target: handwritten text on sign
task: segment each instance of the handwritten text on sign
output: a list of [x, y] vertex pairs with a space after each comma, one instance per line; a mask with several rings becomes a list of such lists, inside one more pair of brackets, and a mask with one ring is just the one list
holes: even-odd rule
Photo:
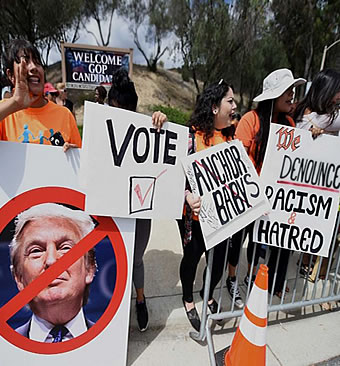
[[179, 158], [187, 154], [187, 128], [182, 126], [166, 122], [160, 132], [152, 126], [151, 117], [125, 110], [86, 102], [85, 107], [83, 147], [84, 153], [81, 164], [81, 168], [86, 196], [86, 211], [93, 214], [119, 217], [150, 218], [178, 218], [182, 215], [185, 178]]
[[323, 256], [327, 256], [335, 221], [338, 203], [340, 180], [340, 158], [338, 154], [338, 138], [331, 136], [323, 135], [313, 141], [310, 132], [282, 126], [274, 125], [271, 129], [265, 160], [262, 170], [261, 177], [266, 185], [265, 192], [271, 204], [272, 210], [269, 216], [260, 218], [255, 225], [255, 241], [284, 248], [316, 254]]
[[267, 201], [261, 189], [258, 176], [242, 144], [238, 141], [235, 141], [227, 143], [223, 143], [197, 153], [190, 156], [182, 160], [183, 165], [193, 193], [201, 197], [201, 208], [199, 218], [205, 240], [206, 246], [209, 249], [253, 221], [268, 209]]

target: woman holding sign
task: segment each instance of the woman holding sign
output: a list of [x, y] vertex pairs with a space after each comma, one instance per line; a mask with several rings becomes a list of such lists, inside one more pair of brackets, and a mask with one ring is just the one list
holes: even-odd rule
[[[241, 119], [235, 133], [235, 138], [241, 140], [258, 173], [260, 173], [266, 150], [269, 135], [270, 123], [276, 123], [294, 127], [295, 123], [289, 115], [292, 109], [292, 103], [294, 95], [294, 87], [306, 83], [305, 79], [302, 78], [294, 79], [292, 72], [287, 69], [278, 69], [269, 74], [263, 81], [263, 92], [253, 100], [259, 102], [257, 108], [245, 114]], [[274, 293], [280, 297], [282, 296], [282, 291], [289, 258], [289, 250], [282, 250], [279, 261], [277, 277], [275, 283]], [[248, 272], [244, 282], [252, 284], [254, 280], [254, 272], [250, 276], [250, 270], [254, 247], [251, 234], [253, 223], [243, 230], [250, 231], [247, 254], [248, 264]], [[269, 291], [272, 292], [272, 286], [278, 253], [278, 248], [272, 247], [271, 254], [268, 265], [269, 269]], [[254, 271], [258, 263], [260, 246], [255, 250]], [[238, 233], [233, 236], [233, 242], [239, 242], [241, 247], [243, 243], [240, 242], [242, 234]]]
[[[314, 138], [323, 133], [338, 136], [340, 128], [340, 116], [339, 112], [340, 96], [340, 73], [332, 69], [326, 69], [318, 73], [314, 79], [307, 94], [297, 106], [294, 115], [297, 128], [306, 129], [310, 130]], [[311, 275], [314, 267], [309, 265], [310, 259], [310, 254], [304, 254], [300, 271], [301, 275]], [[324, 277], [323, 270], [320, 273], [320, 278]]]
[[[146, 330], [148, 326], [148, 313], [144, 291], [144, 268], [143, 257], [149, 240], [151, 228], [151, 219], [136, 219], [134, 254], [133, 275], [133, 281], [136, 291], [136, 305], [137, 319], [139, 330], [142, 332]], [[124, 68], [120, 68], [112, 75], [112, 85], [108, 94], [108, 102], [110, 106], [124, 109], [136, 112], [138, 98], [134, 84], [130, 79], [127, 72]], [[153, 125], [159, 130], [167, 119], [166, 115], [158, 111], [153, 113], [152, 118]]]
[[318, 73], [314, 79], [307, 94], [297, 106], [294, 115], [297, 128], [312, 130], [312, 133], [319, 132], [316, 134], [324, 133], [338, 136], [340, 128], [340, 116], [339, 112], [340, 96], [340, 73], [331, 69], [327, 69]]
[[[188, 124], [191, 129], [189, 140], [189, 154], [197, 152], [208, 148], [211, 146], [231, 140], [233, 132], [232, 123], [233, 114], [235, 113], [236, 105], [232, 88], [222, 79], [219, 83], [213, 84], [206, 88], [198, 98], [193, 114], [192, 114]], [[200, 210], [200, 198], [193, 195], [188, 187], [185, 194], [185, 213], [183, 219], [179, 221], [179, 227], [181, 235], [183, 247], [183, 257], [180, 266], [180, 276], [182, 284], [183, 294], [183, 303], [188, 319], [193, 327], [199, 332], [200, 326], [200, 319], [193, 298], [193, 286], [195, 279], [198, 264], [203, 253], [207, 254], [202, 233], [198, 219], [198, 215]], [[215, 247], [210, 291], [209, 296], [208, 307], [212, 313], [216, 313], [218, 305], [213, 298], [213, 291], [222, 275], [226, 246], [224, 241]], [[200, 292], [201, 297], [203, 297], [203, 288]]]

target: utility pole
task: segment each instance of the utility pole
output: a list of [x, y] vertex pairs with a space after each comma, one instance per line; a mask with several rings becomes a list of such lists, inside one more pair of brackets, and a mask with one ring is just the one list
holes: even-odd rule
[[320, 71], [322, 71], [324, 67], [326, 56], [327, 51], [335, 45], [340, 42], [340, 39], [336, 41], [329, 46], [326, 45], [324, 48], [323, 54], [321, 62]]

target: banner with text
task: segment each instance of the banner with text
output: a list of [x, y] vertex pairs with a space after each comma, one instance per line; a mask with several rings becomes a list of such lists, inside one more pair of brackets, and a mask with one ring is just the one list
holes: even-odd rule
[[62, 68], [63, 80], [66, 84], [66, 88], [83, 89], [92, 90], [99, 85], [110, 85], [112, 82], [112, 75], [115, 70], [121, 67], [125, 67], [131, 77], [132, 69], [132, 49], [125, 49], [102, 47], [84, 45], [70, 44], [61, 42]]
[[[0, 163], [2, 167], [13, 167], [0, 177], [0, 366], [24, 365], [29, 366], [44, 366], [48, 356], [48, 365], [77, 365], [90, 366], [94, 364], [107, 365], [114, 363], [126, 365], [134, 242], [135, 220], [119, 219], [108, 217], [90, 217], [84, 210], [85, 198], [79, 187], [78, 177], [81, 149], [72, 149], [65, 153], [58, 147], [0, 141]], [[65, 333], [58, 330], [63, 325]], [[58, 325], [57, 333], [52, 333]]]
[[269, 207], [268, 202], [261, 188], [259, 178], [241, 142], [237, 140], [231, 142], [223, 143], [191, 155], [181, 160], [193, 193], [201, 197], [201, 206], [199, 218], [207, 250], [211, 248], [252, 222], [267, 211]]
[[270, 134], [261, 174], [261, 179], [265, 187], [265, 192], [270, 202], [272, 211], [268, 216], [259, 218], [256, 223], [254, 229], [254, 238], [256, 242], [293, 250], [305, 252], [322, 256], [327, 256], [334, 228], [339, 201], [340, 171], [339, 138], [327, 135], [322, 135], [313, 140], [310, 132], [276, 124], [271, 124]]
[[83, 187], [86, 194], [86, 211], [92, 214], [120, 217], [143, 218], [180, 218], [182, 215], [185, 184], [185, 176], [179, 159], [187, 154], [188, 136], [188, 128], [167, 121], [159, 132], [153, 127], [151, 117], [122, 109], [86, 102], [84, 116], [83, 149], [84, 154], [81, 163], [81, 172]]

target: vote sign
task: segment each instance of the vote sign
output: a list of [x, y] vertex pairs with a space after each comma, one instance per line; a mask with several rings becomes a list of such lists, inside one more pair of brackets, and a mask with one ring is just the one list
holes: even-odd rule
[[188, 136], [188, 128], [167, 121], [159, 132], [154, 128], [151, 121], [151, 117], [122, 109], [85, 102], [83, 148], [84, 153], [81, 165], [82, 188], [86, 194], [85, 210], [92, 214], [136, 218], [180, 218], [182, 214], [185, 183], [185, 177], [179, 159], [187, 154]]

